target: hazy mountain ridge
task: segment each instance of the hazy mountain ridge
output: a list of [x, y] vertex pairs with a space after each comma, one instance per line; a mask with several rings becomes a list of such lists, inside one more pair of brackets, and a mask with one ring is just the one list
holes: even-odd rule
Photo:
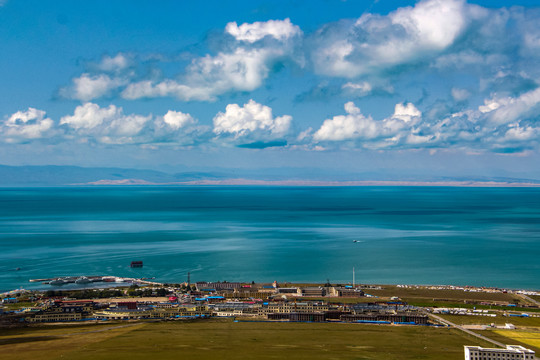
[[257, 170], [231, 169], [219, 169], [203, 171], [189, 171], [173, 173], [151, 170], [116, 168], [90, 168], [74, 166], [14, 166], [0, 165], [0, 186], [13, 187], [88, 185], [191, 185], [326, 185], [389, 185], [393, 184], [400, 185], [454, 185], [497, 184], [536, 185], [540, 184], [540, 180], [505, 177], [470, 176], [466, 177], [434, 176], [427, 177], [422, 175], [362, 173], [330, 172], [319, 169], [305, 168], [265, 168]]
[[108, 181], [121, 181], [131, 179], [136, 179], [150, 183], [165, 183], [212, 178], [210, 179], [215, 179], [220, 176], [216, 174], [198, 173], [192, 172], [173, 174], [152, 170], [146, 170], [115, 168], [88, 168], [73, 166], [10, 166], [0, 165], [0, 186], [58, 186], [91, 183], [105, 180]]

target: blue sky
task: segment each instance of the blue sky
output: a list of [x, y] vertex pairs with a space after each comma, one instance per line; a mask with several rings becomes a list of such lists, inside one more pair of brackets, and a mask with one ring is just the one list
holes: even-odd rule
[[69, 165], [148, 168], [173, 172], [188, 169], [316, 168], [326, 172], [373, 173], [381, 181], [389, 174], [413, 174], [426, 178], [441, 176], [503, 176], [539, 178], [540, 102], [540, 9], [535, 1], [461, 1], [457, 0], [397, 1], [232, 1], [228, 2], [146, 1], [29, 1], [9, 0], [0, 3], [0, 163], [11, 165]]

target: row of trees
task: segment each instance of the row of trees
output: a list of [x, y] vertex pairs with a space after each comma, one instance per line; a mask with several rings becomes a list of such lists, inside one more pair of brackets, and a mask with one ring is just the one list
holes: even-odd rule
[[[45, 292], [45, 297], [67, 297], [77, 299], [89, 299], [104, 298], [121, 297], [126, 296], [126, 292], [119, 289], [87, 289], [83, 290], [49, 290]], [[187, 286], [184, 284], [164, 284], [164, 286], [156, 289], [148, 288], [140, 288], [137, 284], [132, 284], [127, 291], [127, 296], [135, 297], [148, 297], [157, 296], [161, 297], [169, 295], [169, 291], [165, 287], [174, 287], [179, 288], [184, 291], [196, 290], [196, 286]]]
[[180, 289], [183, 291], [187, 291], [191, 290], [196, 291], [196, 285], [188, 286], [185, 283], [181, 284], [168, 284], [166, 283], [162, 285], [165, 287], [173, 287], [179, 289]]
[[86, 289], [84, 290], [71, 291], [53, 290], [49, 290], [45, 292], [45, 297], [67, 297], [77, 299], [85, 299], [106, 298], [119, 297], [126, 296], [122, 290], [114, 289], [98, 289], [96, 290]]

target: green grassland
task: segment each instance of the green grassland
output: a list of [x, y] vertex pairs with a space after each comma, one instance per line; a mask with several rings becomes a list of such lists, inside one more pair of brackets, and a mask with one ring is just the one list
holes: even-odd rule
[[[416, 286], [402, 287], [395, 285], [372, 285], [381, 287], [381, 289], [372, 289], [370, 288], [364, 289], [365, 293], [372, 295], [385, 300], [391, 297], [396, 296], [405, 301], [432, 301], [437, 300], [457, 303], [472, 302], [503, 302], [523, 304], [527, 303], [524, 299], [516, 295], [502, 292], [480, 292], [466, 291], [455, 289], [430, 289], [423, 286], [415, 287]], [[321, 286], [321, 284], [286, 284], [290, 286]], [[370, 301], [376, 301], [377, 298], [359, 298], [355, 301], [361, 302]]]
[[[299, 302], [308, 301], [320, 301], [332, 304], [347, 304], [366, 303], [370, 303], [377, 302], [386, 301], [386, 299], [382, 299], [362, 297], [349, 297], [351, 298], [345, 297], [303, 297], [295, 299]], [[294, 298], [289, 298], [289, 301], [294, 301]]]
[[511, 330], [494, 330], [492, 331], [498, 334], [510, 338], [515, 341], [526, 344], [526, 347], [533, 348], [537, 351], [536, 352], [540, 351], [540, 332], [536, 331]]
[[498, 310], [512, 312], [518, 312], [536, 313], [540, 312], [540, 308], [511, 307], [505, 306], [483, 305], [464, 303], [451, 302], [429, 301], [424, 300], [422, 301], [415, 300], [409, 301], [407, 303], [414, 306], [423, 307], [456, 308], [476, 309], [489, 310]]
[[434, 289], [410, 287], [406, 288], [393, 285], [386, 285], [381, 289], [366, 289], [365, 292], [372, 295], [382, 297], [387, 297], [396, 296], [406, 301], [410, 301], [427, 299], [428, 300], [439, 299], [451, 302], [462, 302], [466, 301], [471, 302], [490, 302], [494, 301], [499, 302], [524, 302], [524, 300], [519, 297], [512, 294], [497, 292], [492, 293], [484, 292], [475, 292], [459, 290], [445, 289]]
[[24, 302], [20, 302], [11, 304], [5, 304], [4, 307], [7, 310], [18, 310], [27, 307], [31, 307], [36, 305], [35, 302], [31, 302], [23, 301]]
[[[430, 307], [459, 307], [463, 308], [492, 309], [534, 312], [540, 312], [539, 308], [526, 308], [520, 306], [527, 305], [531, 305], [525, 299], [513, 294], [498, 292], [475, 292], [459, 290], [445, 289], [430, 289], [422, 287], [410, 287], [406, 288], [393, 285], [381, 285], [382, 289], [366, 289], [365, 292], [376, 297], [342, 298], [319, 297], [315, 298], [301, 298], [304, 300], [315, 300], [326, 301], [332, 303], [358, 303], [388, 301], [395, 296], [408, 303], [415, 306]], [[490, 303], [494, 302], [499, 303], [507, 303], [518, 304], [518, 307], [513, 307], [490, 305], [479, 305], [483, 302]]]
[[118, 360], [195, 358], [200, 359], [281, 359], [285, 357], [295, 359], [435, 359], [463, 359], [463, 345], [490, 345], [453, 329], [416, 326], [391, 326], [335, 323], [296, 323], [240, 322], [213, 319], [193, 322], [177, 321], [145, 323], [113, 324], [71, 327], [63, 325], [7, 330], [0, 331], [0, 353], [7, 359], [27, 360], [71, 359], [84, 360], [114, 359]]
[[[511, 330], [485, 330], [483, 331], [478, 331], [478, 333], [487, 337], [505, 344], [521, 345], [532, 350], [536, 352], [536, 354], [540, 353], [540, 346], [536, 346], [535, 347], [536, 343], [524, 337], [522, 338], [514, 336], [518, 332]], [[522, 333], [527, 334], [527, 332], [519, 331]]]
[[[386, 285], [381, 289], [367, 289], [365, 292], [385, 300], [392, 296], [396, 296], [407, 303], [415, 306], [430, 307], [455, 307], [485, 309], [493, 309], [519, 311], [534, 312], [540, 312], [540, 309], [534, 308], [522, 307], [525, 305], [534, 305], [517, 295], [499, 292], [475, 292], [459, 290], [445, 289], [433, 289], [410, 287], [406, 288], [393, 285]], [[481, 305], [482, 302], [490, 303], [494, 302], [499, 303], [507, 303], [518, 304], [518, 307], [513, 307], [489, 305]]]
[[511, 317], [499, 316], [493, 317], [477, 316], [457, 315], [437, 314], [441, 317], [454, 323], [458, 325], [488, 325], [492, 324], [499, 325], [503, 325], [507, 323], [510, 323], [516, 326], [532, 327], [536, 327], [540, 329], [540, 317]]

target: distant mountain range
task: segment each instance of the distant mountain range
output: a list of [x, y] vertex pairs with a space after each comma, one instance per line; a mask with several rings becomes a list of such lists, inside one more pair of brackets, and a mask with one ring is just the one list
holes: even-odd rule
[[421, 186], [425, 185], [442, 186], [540, 186], [540, 180], [502, 177], [427, 177], [419, 175], [393, 174], [378, 175], [374, 173], [350, 173], [307, 168], [268, 168], [255, 170], [235, 169], [220, 169], [209, 171], [191, 171], [172, 173], [150, 170], [114, 168], [91, 168], [72, 166], [12, 166], [0, 165], [0, 187], [83, 186], [124, 185], [274, 185], [335, 186], [344, 185], [351, 186], [374, 185], [402, 185]]
[[108, 182], [125, 181], [131, 179], [136, 179], [144, 183], [167, 183], [198, 180], [203, 179], [218, 179], [219, 175], [214, 174], [189, 172], [176, 174], [170, 174], [163, 172], [151, 170], [126, 169], [118, 168], [89, 168], [73, 166], [10, 166], [0, 165], [0, 186], [51, 186], [82, 185], [104, 181]]

